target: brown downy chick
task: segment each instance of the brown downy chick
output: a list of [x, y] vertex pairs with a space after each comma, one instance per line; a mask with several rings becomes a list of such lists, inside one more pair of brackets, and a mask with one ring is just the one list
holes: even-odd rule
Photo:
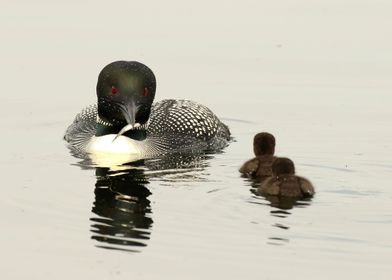
[[272, 174], [271, 166], [273, 161], [276, 157], [274, 156], [275, 148], [275, 139], [273, 135], [266, 132], [262, 132], [255, 135], [253, 142], [253, 147], [254, 153], [256, 157], [245, 162], [239, 170], [240, 173], [247, 174], [258, 177], [264, 177], [271, 176]]
[[264, 181], [257, 191], [262, 194], [267, 195], [273, 195], [285, 197], [300, 198], [311, 197], [315, 193], [314, 188], [312, 184], [307, 179], [295, 175], [295, 170], [294, 163], [290, 159], [286, 158], [277, 158], [272, 165], [272, 176]]

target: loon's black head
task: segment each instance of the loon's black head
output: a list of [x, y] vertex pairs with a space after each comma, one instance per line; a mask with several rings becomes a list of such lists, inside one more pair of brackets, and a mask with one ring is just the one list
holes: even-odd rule
[[274, 155], [275, 149], [275, 137], [271, 134], [266, 132], [262, 132], [255, 135], [254, 138], [253, 144], [254, 148], [254, 152], [256, 156], [267, 155]]
[[293, 161], [288, 158], [278, 158], [276, 159], [275, 159], [272, 165], [272, 171], [274, 176], [287, 175], [294, 175], [295, 173], [295, 169]]
[[141, 63], [134, 61], [117, 61], [109, 64], [103, 68], [99, 75], [97, 84], [98, 110], [98, 116], [102, 122], [114, 126], [123, 128], [119, 134], [122, 134], [129, 130], [144, 124], [148, 121], [156, 89], [156, 82], [154, 74], [148, 67]]

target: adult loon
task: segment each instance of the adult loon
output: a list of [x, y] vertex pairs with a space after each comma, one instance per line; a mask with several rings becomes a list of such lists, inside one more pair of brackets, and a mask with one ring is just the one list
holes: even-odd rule
[[77, 155], [82, 155], [98, 153], [135, 154], [139, 158], [149, 158], [160, 155], [176, 152], [196, 153], [220, 150], [227, 146], [230, 139], [230, 129], [218, 119], [207, 107], [188, 100], [177, 100], [169, 99], [153, 103], [156, 89], [156, 81], [153, 72], [145, 65], [136, 61], [116, 61], [109, 64], [102, 69], [99, 75], [96, 89], [98, 100], [97, 104], [86, 107], [78, 114], [73, 122], [67, 129], [64, 138], [72, 152]]

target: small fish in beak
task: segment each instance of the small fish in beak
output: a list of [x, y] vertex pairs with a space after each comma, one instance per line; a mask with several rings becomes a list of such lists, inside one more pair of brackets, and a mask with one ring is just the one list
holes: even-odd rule
[[141, 126], [140, 123], [136, 123], [134, 124], [128, 124], [121, 129], [117, 134], [112, 141], [113, 142], [120, 136], [127, 132], [128, 131], [135, 129], [136, 129]]

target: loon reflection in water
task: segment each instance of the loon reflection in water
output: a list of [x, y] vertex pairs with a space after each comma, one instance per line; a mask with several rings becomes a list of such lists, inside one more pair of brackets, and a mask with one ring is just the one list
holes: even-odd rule
[[[92, 238], [108, 245], [96, 245], [99, 247], [111, 249], [125, 249], [118, 246], [126, 246], [141, 247], [146, 246], [146, 242], [150, 237], [150, 229], [153, 223], [151, 216], [151, 212], [150, 201], [146, 198], [152, 193], [145, 187], [148, 183], [143, 171], [139, 169], [133, 169], [121, 174], [110, 174], [107, 169], [101, 168], [97, 168], [97, 180], [95, 190], [95, 201], [92, 210], [97, 216], [90, 219], [93, 223], [90, 228], [93, 233]], [[138, 250], [128, 250], [132, 252]]]
[[[177, 181], [186, 180], [203, 180], [200, 174], [196, 176], [190, 176], [191, 173], [197, 170], [199, 172], [208, 166], [208, 160], [212, 157], [209, 155], [184, 155], [178, 154], [163, 157], [152, 160], [142, 160], [118, 167], [118, 171], [113, 167], [100, 167], [96, 168], [97, 181], [95, 187], [95, 199], [92, 211], [95, 215], [90, 219], [92, 236], [91, 238], [99, 242], [96, 247], [108, 249], [120, 250], [132, 252], [140, 252], [141, 248], [147, 246], [147, 243], [150, 238], [153, 222], [151, 204], [148, 198], [151, 194], [148, 188], [149, 180], [157, 176], [163, 181], [173, 179]], [[83, 168], [89, 168], [85, 161], [79, 165]]]

